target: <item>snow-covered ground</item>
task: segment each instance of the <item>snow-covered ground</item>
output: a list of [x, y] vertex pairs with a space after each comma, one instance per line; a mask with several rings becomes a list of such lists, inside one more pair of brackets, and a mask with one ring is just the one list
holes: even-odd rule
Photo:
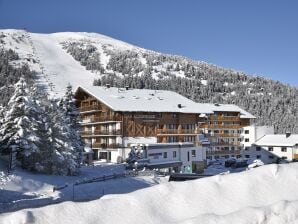
[[[0, 213], [8, 211], [18, 210], [21, 208], [28, 208], [70, 200], [79, 201], [85, 201], [97, 199], [108, 194], [121, 194], [131, 192], [139, 189], [149, 187], [168, 180], [164, 177], [145, 176], [131, 177], [124, 177], [100, 182], [96, 182], [72, 186], [77, 182], [84, 180], [89, 180], [95, 177], [100, 177], [104, 175], [120, 174], [124, 172], [124, 165], [109, 164], [103, 163], [99, 163], [92, 167], [82, 167], [81, 172], [79, 176], [64, 176], [46, 175], [29, 172], [18, 168], [14, 171], [12, 175], [7, 176], [5, 172], [5, 167], [0, 160]], [[67, 185], [69, 186], [55, 191], [53, 191], [53, 187], [56, 186], [60, 187]]]
[[298, 223], [298, 193], [297, 189], [298, 181], [298, 163], [292, 163], [293, 164], [273, 165], [263, 166], [255, 169], [240, 173], [221, 175], [207, 178], [184, 182], [168, 182], [159, 185], [125, 194], [117, 195], [107, 195], [97, 200], [86, 202], [67, 202], [38, 208], [21, 210], [13, 213], [5, 213], [0, 216], [0, 223], [62, 223], [66, 224], [71, 223], [124, 223], [137, 224], [144, 223], [148, 224], [153, 223], [214, 223], [218, 224], [223, 223], [274, 223], [278, 224], [287, 223]]

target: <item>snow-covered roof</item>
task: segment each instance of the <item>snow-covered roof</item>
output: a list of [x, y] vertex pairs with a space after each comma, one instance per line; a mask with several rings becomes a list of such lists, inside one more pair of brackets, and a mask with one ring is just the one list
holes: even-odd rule
[[263, 146], [294, 146], [298, 144], [298, 134], [292, 134], [288, 137], [286, 137], [286, 134], [280, 134], [276, 135], [266, 135], [255, 142], [256, 145]]
[[161, 90], [141, 89], [130, 89], [110, 87], [110, 88], [99, 86], [80, 86], [77, 90], [81, 88], [88, 93], [101, 101], [115, 111], [138, 112], [166, 112], [189, 113], [212, 114], [216, 111], [231, 112], [240, 112], [240, 118], [255, 118], [254, 116], [239, 107], [235, 105], [229, 104], [215, 104], [197, 103], [183, 96], [172, 91]]
[[240, 118], [247, 118], [252, 119], [257, 118], [248, 112], [244, 110], [238, 106], [233, 104], [214, 104], [206, 103], [202, 105], [204, 105], [214, 112], [240, 112]]
[[189, 113], [213, 113], [213, 111], [209, 108], [202, 104], [198, 104], [190, 100], [183, 96], [171, 91], [160, 90], [142, 89], [129, 89], [129, 90], [112, 87], [108, 88], [99, 86], [80, 86], [82, 89], [99, 100], [101, 101], [115, 111], [138, 112], [166, 112]]

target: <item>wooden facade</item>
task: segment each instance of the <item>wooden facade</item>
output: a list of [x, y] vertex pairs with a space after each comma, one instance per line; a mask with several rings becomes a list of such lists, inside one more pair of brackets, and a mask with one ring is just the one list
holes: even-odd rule
[[[206, 117], [200, 117], [200, 113], [194, 114], [161, 112], [136, 112], [114, 111], [108, 106], [93, 96], [81, 89], [76, 92], [76, 103], [81, 115], [81, 135], [92, 149], [97, 150], [113, 150], [119, 148], [127, 147], [122, 140], [126, 137], [155, 137], [157, 143], [180, 142], [192, 142], [196, 145], [200, 145], [198, 138], [198, 134], [203, 134], [210, 139], [211, 145], [218, 149], [218, 146], [223, 147], [223, 154], [235, 153], [241, 146], [240, 132], [238, 132], [242, 127], [250, 124], [250, 119], [240, 119], [240, 112], [217, 112]], [[227, 146], [235, 147], [228, 150]], [[229, 139], [235, 139], [230, 142]], [[214, 155], [219, 153], [215, 151]]]

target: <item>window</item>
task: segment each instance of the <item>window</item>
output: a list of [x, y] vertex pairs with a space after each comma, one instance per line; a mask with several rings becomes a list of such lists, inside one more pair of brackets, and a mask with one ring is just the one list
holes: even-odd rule
[[192, 157], [196, 157], [196, 150], [192, 150]]
[[268, 151], [273, 151], [273, 147], [268, 147]]
[[241, 155], [237, 155], [236, 158], [241, 158]]
[[188, 161], [190, 161], [190, 152], [188, 150], [187, 155]]
[[256, 149], [256, 151], [261, 151], [261, 147], [257, 146]]
[[249, 138], [245, 138], [245, 142], [249, 142]]
[[274, 159], [274, 156], [270, 155], [267, 157], [270, 159]]
[[282, 147], [281, 150], [283, 152], [287, 152], [287, 148], [286, 147]]
[[167, 158], [167, 152], [164, 152], [163, 154], [163, 158]]
[[249, 134], [249, 130], [245, 130], [245, 134]]
[[250, 147], [245, 147], [245, 151], [248, 151]]
[[176, 158], [177, 154], [176, 156], [176, 151], [173, 151], [173, 158]]
[[261, 159], [261, 155], [257, 155], [256, 157], [257, 159]]
[[250, 155], [245, 155], [245, 158], [250, 158]]
[[288, 157], [285, 156], [281, 157], [281, 159], [286, 160], [287, 158]]

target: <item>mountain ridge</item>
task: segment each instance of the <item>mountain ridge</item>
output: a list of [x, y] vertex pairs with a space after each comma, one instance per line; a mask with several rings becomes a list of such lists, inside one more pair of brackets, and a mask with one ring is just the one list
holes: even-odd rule
[[19, 59], [8, 62], [14, 66], [21, 64], [28, 64], [29, 68], [37, 73], [39, 83], [54, 97], [62, 96], [67, 83], [71, 83], [75, 88], [82, 83], [87, 84], [104, 85], [108, 83], [113, 86], [122, 87], [128, 85], [133, 88], [143, 88], [162, 89], [175, 91], [195, 101], [205, 103], [229, 103], [236, 104], [259, 118], [256, 123], [260, 125], [275, 125], [275, 132], [282, 133], [286, 131], [298, 132], [297, 122], [298, 89], [283, 83], [255, 75], [248, 75], [244, 72], [228, 69], [202, 61], [197, 61], [184, 56], [165, 54], [141, 48], [101, 34], [81, 32], [63, 32], [48, 34], [41, 34], [31, 33], [21, 30], [0, 30], [0, 46], [6, 50], [12, 49], [19, 55]]

